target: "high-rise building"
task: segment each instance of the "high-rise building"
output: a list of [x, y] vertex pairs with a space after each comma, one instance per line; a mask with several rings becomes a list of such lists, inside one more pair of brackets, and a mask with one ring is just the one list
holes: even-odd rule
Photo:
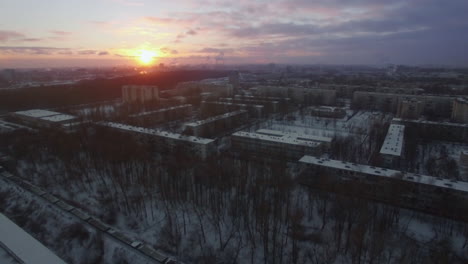
[[122, 97], [123, 101], [127, 103], [130, 102], [144, 102], [148, 101], [157, 100], [159, 99], [159, 90], [157, 86], [139, 85], [124, 85], [122, 88]]
[[452, 120], [455, 122], [464, 123], [468, 123], [468, 97], [461, 97], [456, 99], [455, 99], [453, 103], [452, 116]]

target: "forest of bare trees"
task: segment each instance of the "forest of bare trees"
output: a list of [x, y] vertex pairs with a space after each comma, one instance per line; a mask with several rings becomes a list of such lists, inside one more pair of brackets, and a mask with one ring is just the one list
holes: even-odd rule
[[[462, 263], [468, 256], [462, 255], [447, 242], [456, 233], [463, 234], [465, 250], [468, 237], [468, 225], [359, 199], [321, 192], [297, 184], [291, 172], [295, 165], [280, 161], [242, 158], [224, 154], [219, 158], [202, 162], [182, 149], [165, 149], [157, 142], [135, 138], [129, 135], [84, 126], [79, 132], [67, 134], [54, 130], [43, 130], [37, 133], [26, 132], [5, 135], [1, 140], [2, 147], [19, 161], [18, 171], [22, 177], [45, 188], [97, 216], [107, 223], [132, 233], [154, 246], [187, 259], [194, 263], [333, 263], [338, 260], [348, 263], [411, 263], [423, 261], [427, 263]], [[406, 231], [413, 220], [432, 226], [435, 238], [424, 244], [408, 235]], [[381, 133], [374, 133], [375, 140], [381, 140]]]

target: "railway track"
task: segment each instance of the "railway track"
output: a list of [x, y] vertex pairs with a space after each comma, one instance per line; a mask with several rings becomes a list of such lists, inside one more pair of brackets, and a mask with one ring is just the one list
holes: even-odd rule
[[49, 193], [45, 190], [24, 180], [17, 176], [16, 176], [5, 170], [0, 165], [0, 177], [11, 183], [16, 185], [31, 193], [62, 211], [70, 215], [82, 223], [103, 234], [114, 241], [115, 241], [129, 250], [139, 255], [151, 263], [164, 264], [183, 264], [183, 263], [172, 258], [160, 250], [155, 250], [149, 245], [140, 241], [131, 239], [118, 230], [106, 224], [79, 208], [73, 206], [53, 195]]

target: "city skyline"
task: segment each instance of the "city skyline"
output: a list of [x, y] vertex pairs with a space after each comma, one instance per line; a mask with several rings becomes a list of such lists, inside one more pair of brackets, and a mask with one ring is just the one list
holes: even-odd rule
[[311, 64], [319, 63], [342, 64], [427, 64], [465, 66], [468, 56], [464, 51], [468, 38], [465, 33], [468, 28], [468, 22], [464, 13], [468, 8], [468, 2], [460, 0], [445, 2], [438, 0], [390, 1], [372, 1], [368, 0], [350, 1], [337, 0], [329, 1], [278, 0], [272, 1], [199, 1], [187, 0], [168, 2], [137, 0], [63, 1], [55, 0], [42, 4], [29, 0], [2, 2], [0, 26], [0, 67], [39, 67], [149, 65], [163, 63], [169, 65], [192, 64], [233, 64], [256, 63]]

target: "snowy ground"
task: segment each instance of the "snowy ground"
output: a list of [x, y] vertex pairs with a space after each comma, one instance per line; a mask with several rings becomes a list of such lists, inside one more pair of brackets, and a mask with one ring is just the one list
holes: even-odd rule
[[69, 263], [90, 263], [99, 259], [99, 263], [136, 263], [140, 264], [152, 263], [145, 258], [128, 249], [111, 237], [107, 236], [83, 223], [70, 214], [62, 211], [48, 202], [25, 190], [3, 179], [0, 179], [0, 194], [6, 198], [0, 205], [0, 210], [50, 249], [56, 252], [56, 254]]
[[456, 163], [460, 172], [461, 180], [468, 181], [468, 176], [466, 173], [466, 168], [460, 167], [460, 153], [464, 150], [468, 149], [468, 144], [453, 143], [451, 142], [434, 141], [429, 144], [418, 144], [417, 149], [417, 166], [420, 174], [431, 175], [427, 169], [427, 164], [430, 158], [434, 158], [435, 160], [439, 160], [448, 158], [453, 159]]

